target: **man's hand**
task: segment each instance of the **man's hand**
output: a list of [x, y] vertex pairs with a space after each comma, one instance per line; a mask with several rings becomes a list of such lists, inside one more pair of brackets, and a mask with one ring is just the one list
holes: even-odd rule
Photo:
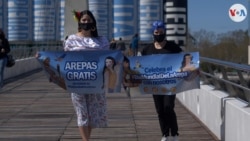
[[1, 53], [5, 53], [5, 49], [3, 47], [1, 50]]

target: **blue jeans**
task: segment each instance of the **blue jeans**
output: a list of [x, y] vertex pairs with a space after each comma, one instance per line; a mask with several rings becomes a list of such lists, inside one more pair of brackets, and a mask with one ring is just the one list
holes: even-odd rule
[[3, 81], [4, 73], [4, 69], [6, 65], [7, 61], [7, 59], [5, 56], [4, 58], [0, 58], [0, 88], [4, 87], [3, 86]]

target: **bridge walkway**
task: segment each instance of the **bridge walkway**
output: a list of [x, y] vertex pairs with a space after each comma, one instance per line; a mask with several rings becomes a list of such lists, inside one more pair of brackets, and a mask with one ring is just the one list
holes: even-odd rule
[[[1, 90], [0, 95], [0, 140], [3, 141], [81, 141], [81, 140], [76, 123], [76, 118], [71, 101], [70, 96], [67, 92], [53, 84], [48, 82], [48, 80], [42, 71], [38, 71], [26, 74], [8, 81]], [[141, 96], [132, 96], [129, 98], [124, 92], [117, 94], [108, 94], [107, 97], [109, 120], [109, 127], [94, 129], [92, 133], [90, 141], [158, 141], [161, 139], [161, 135], [158, 121], [151, 95]], [[218, 141], [204, 125], [197, 119], [177, 100], [176, 103], [176, 109], [179, 125], [180, 141]]]

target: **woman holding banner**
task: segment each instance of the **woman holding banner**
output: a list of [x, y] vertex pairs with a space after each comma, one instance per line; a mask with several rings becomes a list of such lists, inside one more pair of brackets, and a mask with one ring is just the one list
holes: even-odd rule
[[[156, 110], [158, 115], [160, 126], [162, 133], [162, 137], [161, 141], [170, 141], [168, 140], [174, 141], [178, 141], [178, 127], [176, 114], [174, 110], [176, 94], [170, 95], [160, 95], [154, 92], [153, 97], [154, 101]], [[166, 34], [165, 24], [161, 21], [154, 21], [152, 25], [153, 34], [154, 42], [146, 47], [142, 50], [142, 55], [161, 54], [179, 53], [183, 51], [182, 50], [178, 45], [173, 42], [172, 42], [165, 40]]]
[[1, 28], [0, 30], [0, 88], [2, 88], [4, 84], [3, 82], [4, 74], [4, 69], [7, 63], [7, 55], [10, 51], [10, 47], [8, 39], [5, 36], [5, 34], [3, 30]]
[[[71, 93], [72, 102], [76, 112], [77, 116], [77, 122], [81, 136], [83, 141], [89, 141], [90, 135], [91, 137], [91, 132], [92, 128], [96, 128], [107, 127], [106, 99], [105, 93], [97, 93], [93, 92], [93, 94], [86, 94], [84, 92], [80, 93]], [[74, 34], [68, 36], [68, 38], [65, 42], [64, 51], [72, 51], [95, 50], [109, 50], [109, 42], [106, 38], [99, 36], [97, 31], [96, 20], [92, 13], [88, 10], [83, 11], [81, 12], [73, 11], [75, 17], [78, 22], [78, 32]]]

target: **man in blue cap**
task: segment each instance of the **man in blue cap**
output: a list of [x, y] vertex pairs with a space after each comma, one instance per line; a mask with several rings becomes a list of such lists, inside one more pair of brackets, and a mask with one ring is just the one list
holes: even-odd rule
[[[154, 101], [156, 110], [158, 115], [160, 126], [162, 134], [162, 138], [161, 141], [178, 141], [178, 135], [179, 135], [178, 131], [178, 127], [176, 114], [174, 110], [176, 96], [175, 94], [171, 95], [162, 95], [155, 93], [154, 92], [153, 97]], [[154, 42], [146, 47], [142, 50], [142, 55], [161, 54], [165, 54], [178, 53], [182, 52], [182, 50], [176, 43], [172, 42], [166, 40], [166, 30], [165, 25], [163, 21], [154, 21], [152, 25], [152, 29]]]

